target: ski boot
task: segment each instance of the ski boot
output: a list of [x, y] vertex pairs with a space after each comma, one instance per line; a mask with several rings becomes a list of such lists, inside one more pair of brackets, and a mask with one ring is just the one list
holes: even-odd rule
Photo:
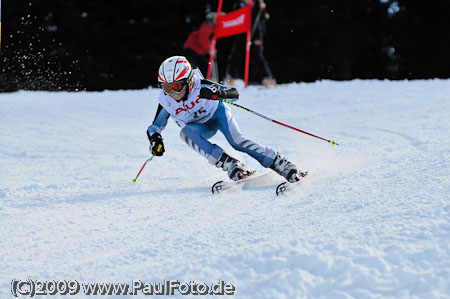
[[222, 155], [216, 163], [215, 166], [222, 169], [227, 172], [228, 175], [231, 180], [236, 181], [247, 178], [248, 177], [255, 173], [254, 171], [250, 171], [246, 166], [236, 159], [232, 157], [225, 153], [222, 154]]
[[278, 153], [277, 154], [273, 163], [269, 168], [273, 170], [285, 178], [288, 182], [293, 183], [298, 181], [305, 176], [308, 173], [304, 173], [298, 170], [296, 166]]

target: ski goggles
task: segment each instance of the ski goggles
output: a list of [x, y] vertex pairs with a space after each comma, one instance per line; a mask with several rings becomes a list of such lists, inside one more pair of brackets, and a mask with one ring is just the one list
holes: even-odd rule
[[184, 81], [177, 81], [179, 82], [167, 83], [161, 83], [161, 87], [165, 93], [169, 94], [172, 92], [179, 93], [183, 92], [186, 88], [186, 85]]

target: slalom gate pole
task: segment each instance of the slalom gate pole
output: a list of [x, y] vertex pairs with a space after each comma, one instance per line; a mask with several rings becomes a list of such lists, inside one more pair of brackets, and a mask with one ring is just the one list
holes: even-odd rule
[[248, 108], [239, 105], [233, 102], [218, 97], [217, 99], [221, 101], [232, 105], [252, 113], [260, 117], [275, 123], [291, 129], [302, 133], [311, 136], [325, 141], [329, 143], [333, 146], [336, 145], [340, 145], [334, 140], [329, 140], [316, 135], [310, 133], [291, 126], [275, 120], [263, 115]]
[[[135, 184], [137, 183], [137, 180], [139, 176], [147, 164], [149, 162], [156, 156], [154, 155], [153, 155], [145, 161], [137, 175], [133, 180], [132, 178], [132, 183]], [[162, 146], [160, 145], [159, 145], [158, 150], [159, 152]]]

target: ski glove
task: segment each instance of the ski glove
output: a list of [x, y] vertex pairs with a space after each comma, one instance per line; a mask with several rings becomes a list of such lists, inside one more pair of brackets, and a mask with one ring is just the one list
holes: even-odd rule
[[162, 137], [161, 136], [159, 133], [154, 133], [153, 135], [149, 136], [150, 146], [149, 151], [155, 156], [162, 156], [165, 151]]
[[211, 85], [212, 86], [202, 87], [200, 90], [200, 97], [203, 98], [208, 99], [217, 100], [218, 97], [223, 98], [227, 98], [227, 93], [226, 91], [219, 88], [217, 86]]

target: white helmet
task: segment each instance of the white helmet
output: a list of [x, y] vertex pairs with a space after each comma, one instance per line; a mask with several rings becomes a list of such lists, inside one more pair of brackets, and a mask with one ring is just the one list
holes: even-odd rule
[[193, 88], [194, 84], [193, 75], [193, 70], [191, 65], [188, 61], [184, 56], [173, 56], [166, 59], [160, 66], [158, 73], [158, 80], [159, 84], [163, 91], [167, 93], [174, 92], [179, 93], [183, 92], [186, 88], [186, 86], [189, 86], [189, 92], [191, 92]]

